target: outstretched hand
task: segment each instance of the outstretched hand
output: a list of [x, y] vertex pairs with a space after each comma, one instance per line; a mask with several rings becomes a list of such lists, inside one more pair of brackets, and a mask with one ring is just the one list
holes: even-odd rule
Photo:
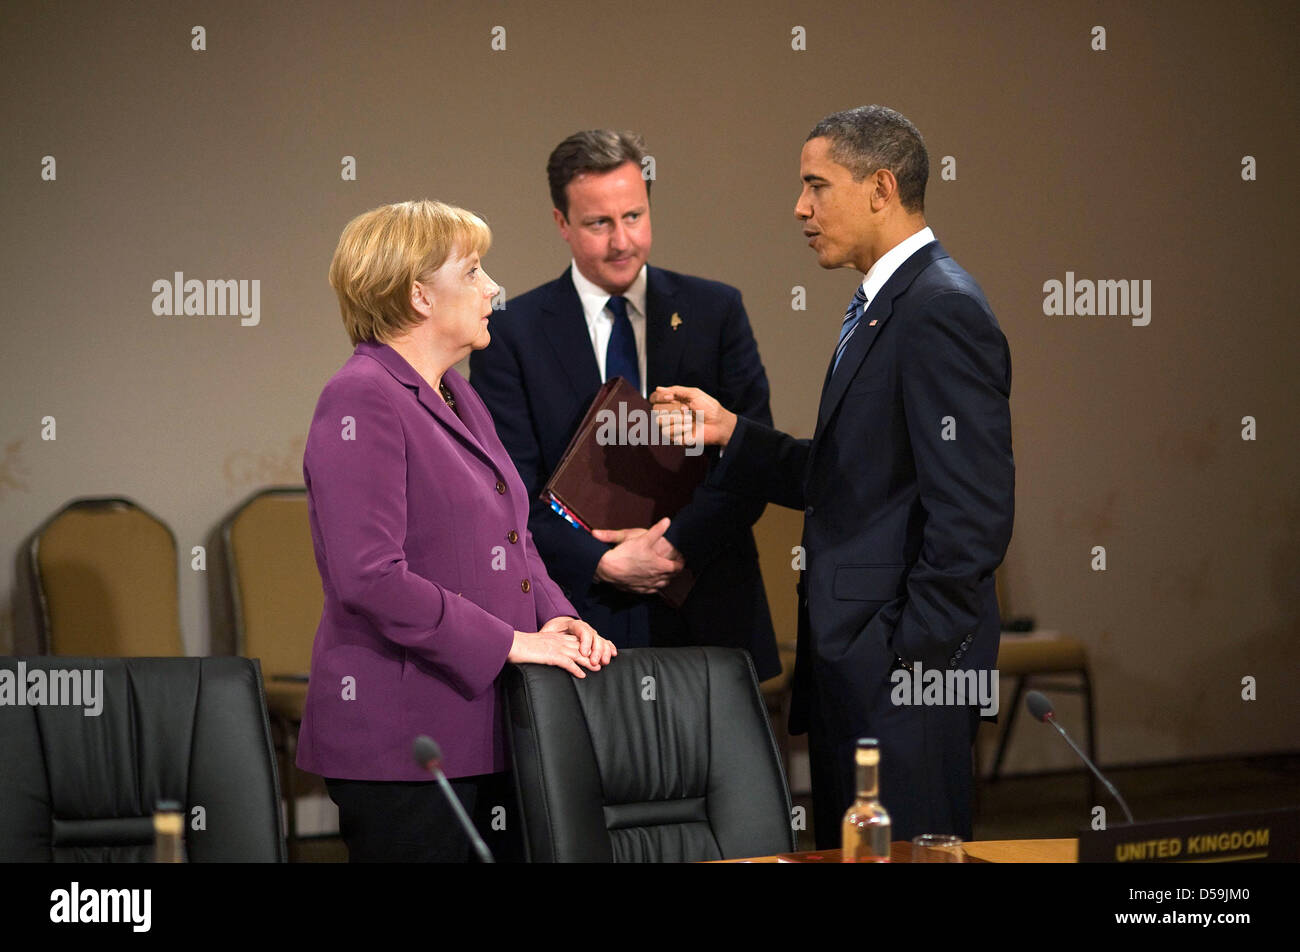
[[735, 429], [737, 417], [704, 391], [694, 387], [672, 386], [656, 388], [650, 395], [650, 401], [655, 411], [662, 436], [674, 443], [689, 445], [695, 444], [726, 446]]

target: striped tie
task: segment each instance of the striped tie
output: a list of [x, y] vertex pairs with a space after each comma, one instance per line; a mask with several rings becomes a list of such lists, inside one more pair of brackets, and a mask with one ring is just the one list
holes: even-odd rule
[[865, 308], [867, 301], [863, 287], [860, 283], [856, 292], [845, 313], [842, 324], [839, 340], [835, 352], [832, 370], [832, 377], [837, 368], [844, 350], [857, 327]]

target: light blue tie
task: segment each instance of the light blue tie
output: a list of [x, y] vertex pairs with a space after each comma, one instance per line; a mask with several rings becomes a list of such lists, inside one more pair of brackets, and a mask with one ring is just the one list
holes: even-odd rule
[[850, 339], [855, 331], [864, 312], [867, 301], [863, 287], [860, 283], [858, 288], [845, 313], [837, 346], [835, 352], [832, 370], [832, 377], [837, 369], [843, 353]]

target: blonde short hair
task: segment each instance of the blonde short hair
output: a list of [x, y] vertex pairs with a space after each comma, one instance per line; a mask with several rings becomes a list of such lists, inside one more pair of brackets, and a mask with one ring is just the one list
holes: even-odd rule
[[361, 341], [387, 342], [420, 322], [421, 318], [410, 308], [409, 297], [414, 281], [426, 281], [451, 255], [485, 254], [491, 243], [491, 231], [483, 220], [465, 209], [426, 199], [381, 206], [356, 217], [342, 231], [329, 271], [329, 281], [338, 296], [343, 322], [354, 347]]

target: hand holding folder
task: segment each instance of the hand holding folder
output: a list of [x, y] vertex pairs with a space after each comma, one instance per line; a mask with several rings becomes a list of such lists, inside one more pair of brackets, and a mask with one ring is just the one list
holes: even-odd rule
[[[701, 448], [664, 443], [649, 403], [621, 377], [602, 385], [540, 497], [575, 526], [584, 530], [638, 528], [648, 529], [666, 516], [671, 518], [688, 503], [707, 472], [708, 460], [700, 454]], [[688, 569], [683, 569], [659, 594], [673, 606], [682, 605], [694, 580]]]
[[677, 579], [685, 568], [684, 560], [664, 534], [670, 524], [670, 518], [664, 517], [648, 529], [630, 528], [613, 530], [593, 529], [592, 533], [598, 540], [616, 545], [601, 560], [597, 567], [597, 577], [640, 594], [659, 594], [667, 585], [680, 584]]

